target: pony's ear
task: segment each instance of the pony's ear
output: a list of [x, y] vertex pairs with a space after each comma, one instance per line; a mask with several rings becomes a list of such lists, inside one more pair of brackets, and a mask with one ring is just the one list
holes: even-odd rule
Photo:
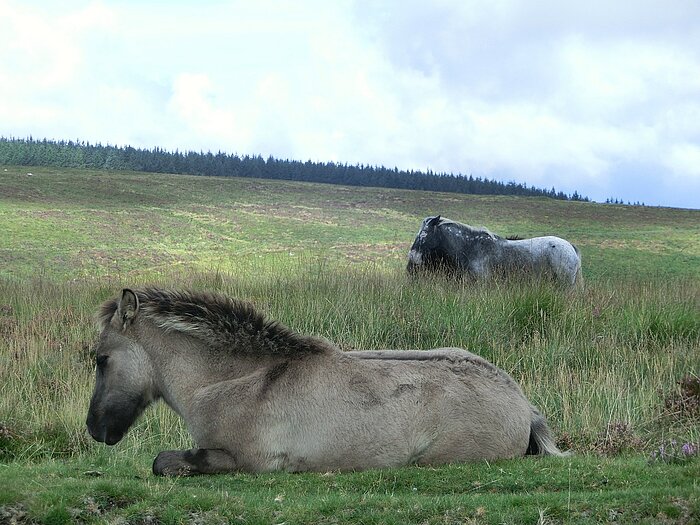
[[122, 325], [123, 330], [134, 321], [139, 309], [139, 300], [135, 293], [129, 289], [123, 289], [117, 312], [118, 318]]
[[438, 225], [441, 219], [441, 217], [442, 216], [438, 215], [429, 220], [428, 222], [428, 226], [432, 227]]

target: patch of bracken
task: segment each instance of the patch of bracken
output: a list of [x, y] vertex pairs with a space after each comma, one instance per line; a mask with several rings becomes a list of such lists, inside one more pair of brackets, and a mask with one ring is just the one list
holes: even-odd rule
[[608, 424], [600, 434], [593, 446], [594, 451], [602, 455], [610, 456], [617, 455], [623, 452], [630, 451], [639, 451], [643, 446], [643, 442], [634, 432], [632, 428], [628, 423], [621, 421], [615, 421]]
[[572, 435], [568, 432], [561, 432], [558, 436], [556, 442], [557, 447], [561, 450], [565, 451], [570, 450], [574, 450], [574, 444], [575, 440]]
[[13, 448], [17, 445], [17, 436], [15, 432], [9, 427], [5, 423], [0, 422], [0, 459], [6, 458], [10, 456]]
[[687, 374], [676, 382], [676, 388], [664, 396], [664, 406], [663, 411], [665, 416], [677, 421], [696, 420], [700, 420], [700, 377], [693, 374]]
[[19, 505], [0, 506], [0, 523], [5, 524], [32, 524], [36, 522], [31, 519], [22, 505], [18, 504]]

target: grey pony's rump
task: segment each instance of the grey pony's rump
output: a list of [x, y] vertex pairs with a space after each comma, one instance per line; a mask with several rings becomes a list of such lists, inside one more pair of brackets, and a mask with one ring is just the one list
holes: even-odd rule
[[529, 444], [525, 455], [550, 455], [560, 457], [566, 457], [571, 455], [570, 451], [565, 452], [561, 451], [557, 446], [553, 437], [550, 429], [541, 413], [532, 406], [532, 418], [531, 422]]

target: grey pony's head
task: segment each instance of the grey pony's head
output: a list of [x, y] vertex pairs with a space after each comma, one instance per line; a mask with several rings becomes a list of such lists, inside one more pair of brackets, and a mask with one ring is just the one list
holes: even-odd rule
[[409, 274], [414, 274], [423, 270], [433, 270], [442, 268], [446, 268], [450, 266], [450, 257], [446, 250], [446, 245], [441, 226], [443, 220], [440, 215], [425, 218], [409, 252], [407, 270]]
[[133, 336], [133, 325], [138, 322], [139, 300], [136, 294], [130, 290], [124, 289], [120, 301], [111, 301], [103, 305], [101, 318], [102, 330], [96, 349], [96, 381], [88, 412], [86, 423], [90, 435], [96, 440], [111, 445], [119, 442], [144, 409], [157, 397], [154, 390], [152, 369], [145, 351]]

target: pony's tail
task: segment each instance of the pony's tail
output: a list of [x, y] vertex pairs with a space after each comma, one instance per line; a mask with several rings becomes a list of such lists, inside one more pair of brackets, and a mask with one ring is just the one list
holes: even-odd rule
[[582, 269], [580, 265], [579, 266], [575, 274], [574, 283], [576, 287], [576, 288], [580, 290], [584, 288], [584, 282], [583, 278]]
[[545, 418], [540, 414], [538, 410], [532, 407], [530, 433], [529, 442], [526, 455], [551, 455], [561, 457], [571, 456], [571, 451], [563, 452], [557, 447], [549, 427], [546, 422]]
[[578, 266], [574, 279], [574, 284], [577, 289], [583, 289], [584, 285], [582, 270], [582, 259], [580, 251], [576, 245], [572, 244], [575, 252], [579, 259]]

